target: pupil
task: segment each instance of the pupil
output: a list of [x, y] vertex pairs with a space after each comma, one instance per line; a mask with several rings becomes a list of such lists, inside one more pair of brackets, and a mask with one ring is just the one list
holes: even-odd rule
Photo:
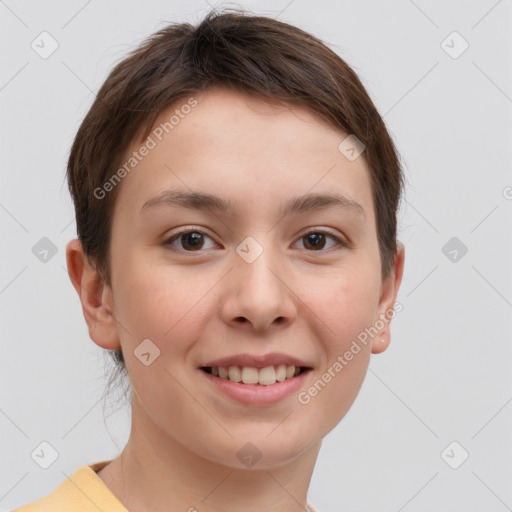
[[201, 245], [201, 241], [200, 239], [202, 235], [196, 232], [192, 232], [185, 235], [184, 236], [185, 241], [184, 246], [188, 244], [193, 248], [197, 248]]
[[308, 235], [307, 236], [308, 244], [311, 240], [312, 242], [311, 246], [315, 247], [319, 247], [325, 240], [325, 236], [321, 233], [312, 233]]

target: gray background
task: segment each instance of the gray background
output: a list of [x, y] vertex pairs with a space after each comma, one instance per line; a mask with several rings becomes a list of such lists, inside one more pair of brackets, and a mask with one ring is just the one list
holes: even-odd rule
[[[399, 237], [406, 245], [406, 271], [398, 298], [404, 309], [392, 322], [392, 343], [385, 353], [373, 356], [364, 386], [346, 418], [325, 438], [308, 496], [320, 512], [354, 511], [504, 511], [512, 508], [512, 382], [510, 377], [512, 298], [512, 155], [512, 1], [327, 1], [242, 1], [236, 4], [299, 26], [325, 41], [356, 70], [384, 118], [403, 158], [408, 185], [400, 216]], [[1, 345], [0, 428], [0, 509], [7, 510], [43, 496], [81, 465], [116, 457], [129, 435], [129, 410], [102, 409], [106, 367], [102, 350], [89, 339], [79, 300], [66, 274], [65, 244], [76, 235], [72, 205], [63, 177], [69, 148], [80, 123], [111, 67], [141, 40], [172, 20], [196, 22], [215, 4], [204, 1], [72, 1], [26, 2], [0, 1], [0, 39], [3, 57], [0, 72], [0, 164], [2, 184], [0, 192], [1, 257], [0, 276]], [[30, 456], [44, 440], [58, 451], [58, 460], [43, 470]], [[45, 60], [30, 47], [42, 31], [48, 31], [60, 46]], [[43, 263], [32, 251], [43, 236], [51, 240], [58, 252]], [[455, 236], [468, 252], [454, 261], [441, 250]], [[459, 464], [464, 449], [470, 456], [457, 470], [447, 464]], [[470, 46], [461, 55], [464, 39]], [[456, 448], [442, 452], [455, 440]]]

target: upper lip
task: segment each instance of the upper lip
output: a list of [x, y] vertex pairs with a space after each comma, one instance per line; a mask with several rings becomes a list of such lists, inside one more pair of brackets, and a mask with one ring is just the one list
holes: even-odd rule
[[306, 362], [290, 355], [282, 353], [270, 353], [265, 355], [261, 355], [241, 354], [229, 356], [213, 360], [199, 366], [202, 367], [217, 367], [240, 366], [262, 368], [269, 366], [284, 364], [285, 365], [293, 365], [297, 367], [304, 367], [311, 368], [312, 366]]

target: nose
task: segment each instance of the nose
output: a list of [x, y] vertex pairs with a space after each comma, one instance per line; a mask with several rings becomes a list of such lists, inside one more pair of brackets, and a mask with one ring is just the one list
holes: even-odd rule
[[269, 250], [265, 249], [254, 261], [249, 262], [236, 255], [234, 267], [227, 277], [220, 306], [223, 320], [232, 327], [249, 329], [260, 333], [273, 328], [282, 328], [292, 323], [297, 315], [296, 301], [299, 299], [293, 289], [292, 274], [286, 271], [286, 262], [278, 261], [278, 257]]

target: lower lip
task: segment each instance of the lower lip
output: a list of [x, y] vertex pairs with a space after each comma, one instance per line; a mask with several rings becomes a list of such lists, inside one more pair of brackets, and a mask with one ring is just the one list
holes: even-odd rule
[[271, 385], [249, 384], [238, 383], [225, 379], [214, 376], [200, 369], [198, 370], [211, 384], [231, 398], [246, 405], [270, 405], [278, 402], [298, 391], [307, 377], [311, 370], [305, 371], [294, 377]]

